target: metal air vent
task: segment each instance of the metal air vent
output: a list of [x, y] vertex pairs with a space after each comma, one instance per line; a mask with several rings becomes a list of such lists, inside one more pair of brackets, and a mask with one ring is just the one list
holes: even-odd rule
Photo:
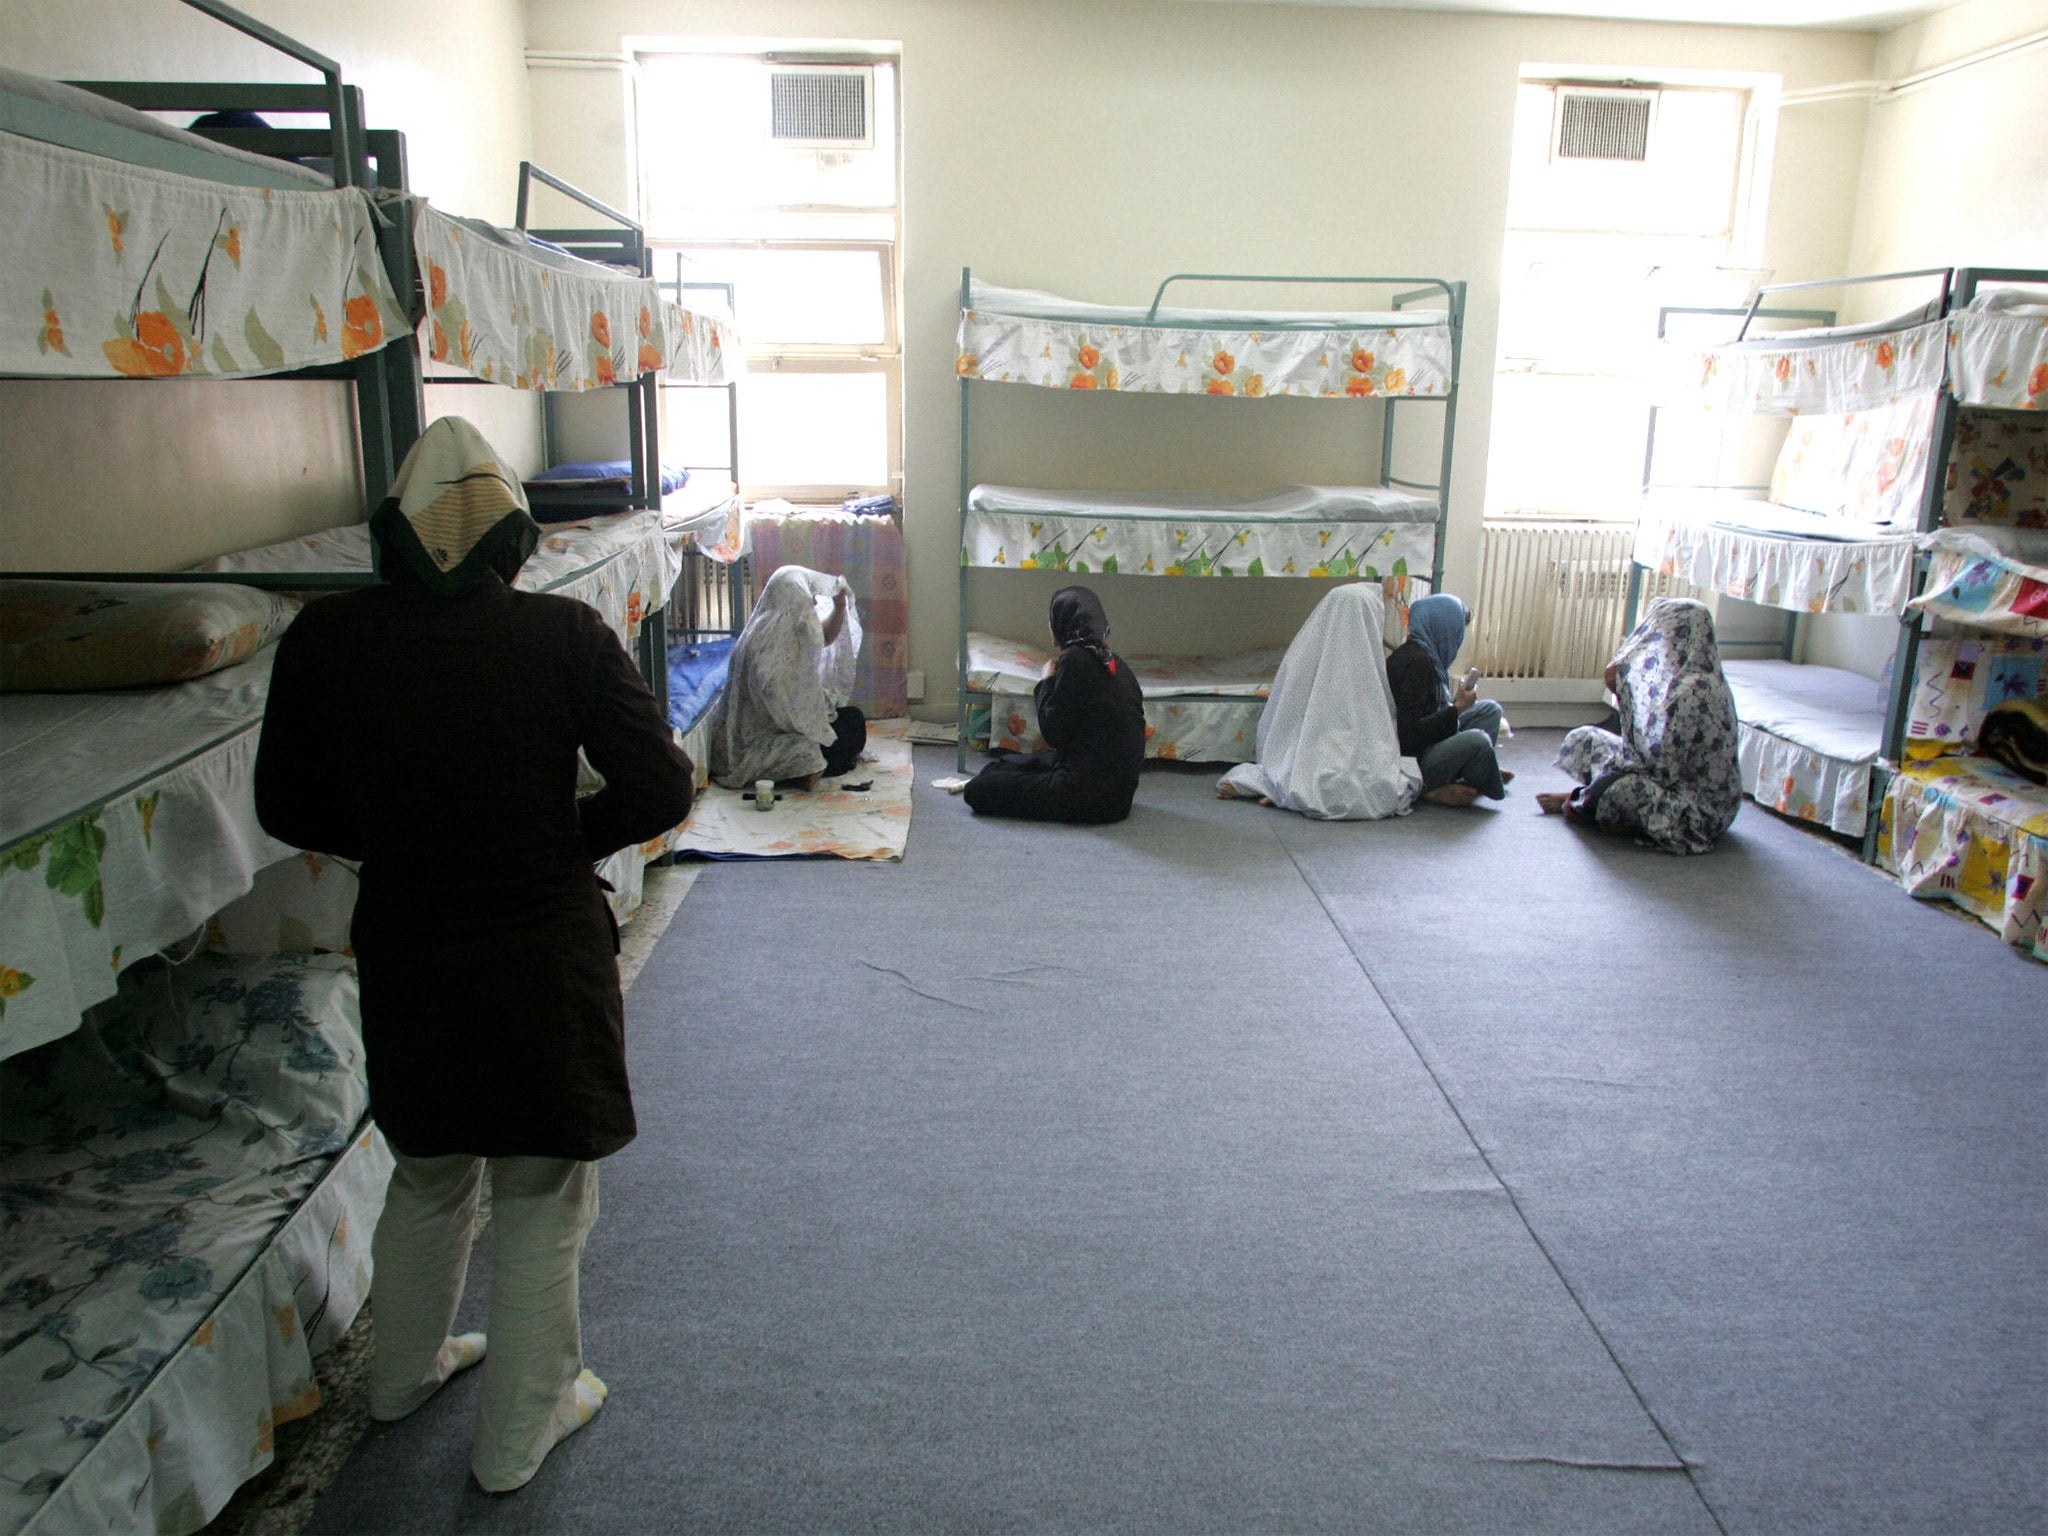
[[1647, 160], [1651, 120], [1657, 92], [1650, 90], [1591, 89], [1575, 87], [1558, 88], [1553, 149], [1554, 159], [1585, 159], [1642, 162]]
[[775, 65], [770, 70], [770, 140], [775, 144], [826, 149], [872, 149], [873, 70], [863, 65]]

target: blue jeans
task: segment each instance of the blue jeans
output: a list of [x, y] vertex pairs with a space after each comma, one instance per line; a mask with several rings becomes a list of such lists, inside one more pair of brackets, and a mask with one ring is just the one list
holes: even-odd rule
[[1425, 793], [1452, 783], [1465, 783], [1489, 798], [1504, 799], [1506, 792], [1496, 754], [1496, 744], [1503, 712], [1498, 702], [1481, 699], [1460, 714], [1458, 732], [1425, 750], [1417, 757]]

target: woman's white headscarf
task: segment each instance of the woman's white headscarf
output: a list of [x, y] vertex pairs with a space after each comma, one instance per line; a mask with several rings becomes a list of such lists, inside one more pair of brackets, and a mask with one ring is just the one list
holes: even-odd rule
[[369, 521], [387, 581], [403, 571], [435, 594], [452, 595], [488, 583], [493, 575], [509, 585], [538, 542], [539, 528], [531, 517], [521, 482], [472, 423], [458, 417], [442, 417], [429, 424], [404, 458], [387, 497]]
[[[862, 634], [854, 598], [843, 579], [791, 564], [772, 573], [731, 653], [727, 685], [708, 720], [710, 777], [729, 788], [743, 788], [757, 780], [802, 778], [822, 771], [825, 746], [834, 741], [833, 716], [851, 697]], [[822, 630], [833, 597], [846, 592], [845, 624], [829, 646]]]
[[1415, 760], [1401, 757], [1385, 669], [1382, 592], [1375, 584], [1359, 583], [1336, 588], [1318, 604], [1286, 651], [1258, 726], [1256, 762], [1235, 767], [1223, 778], [1243, 795], [1268, 798], [1276, 805], [1318, 819], [1376, 819], [1408, 812], [1422, 784]]

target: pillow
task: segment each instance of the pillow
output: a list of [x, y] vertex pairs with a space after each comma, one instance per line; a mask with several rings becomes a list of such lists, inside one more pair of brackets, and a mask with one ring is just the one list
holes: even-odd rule
[[[557, 465], [531, 477], [526, 483], [531, 484], [561, 481], [629, 480], [632, 472], [630, 460], [609, 461], [577, 461]], [[689, 470], [664, 464], [661, 468], [661, 489], [665, 494], [680, 489], [689, 481]]]
[[77, 691], [176, 682], [201, 676], [244, 660], [285, 631], [301, 604], [290, 596], [227, 583], [178, 584], [0, 581], [0, 691]]

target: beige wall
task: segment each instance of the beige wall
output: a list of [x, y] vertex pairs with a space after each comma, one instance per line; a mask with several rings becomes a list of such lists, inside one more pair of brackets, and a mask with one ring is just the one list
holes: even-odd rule
[[[1435, 274], [1471, 283], [1464, 397], [1451, 502], [1450, 582], [1469, 589], [1478, 543], [1514, 83], [1524, 61], [1782, 72], [1789, 90], [1868, 76], [1875, 42], [1862, 34], [1677, 27], [1298, 6], [999, 0], [528, 0], [529, 43], [537, 49], [615, 54], [626, 37], [660, 34], [885, 39], [902, 43], [905, 140], [906, 495], [911, 567], [912, 666], [927, 670], [934, 703], [950, 698], [954, 645], [957, 384], [950, 364], [960, 270], [1101, 302], [1145, 302], [1162, 275], [1181, 270]], [[980, 388], [973, 407], [982, 478], [1234, 487], [1363, 472], [1370, 460], [1343, 405], [1134, 399], [1073, 401], [1042, 391]], [[1786, 121], [1778, 145], [1767, 259], [1784, 276], [1825, 275], [1846, 261], [1865, 107], [1811, 108]], [[1102, 582], [1121, 642], [1131, 646], [1284, 639], [1317, 593], [1309, 581], [1202, 587], [1111, 577]], [[618, 83], [602, 75], [554, 76], [533, 98], [536, 157], [592, 169], [601, 141], [619, 142]], [[1022, 636], [1038, 632], [1052, 578], [975, 575], [976, 623]]]
[[[223, 551], [334, 525], [361, 516], [350, 392], [342, 384], [14, 382], [0, 382], [0, 544], [9, 566], [168, 568]], [[371, 125], [406, 131], [412, 185], [452, 211], [510, 220], [528, 116], [522, 13], [516, 0], [247, 0], [246, 10], [341, 64], [344, 79], [363, 88]], [[9, 0], [0, 7], [0, 64], [58, 78], [312, 80], [318, 76], [172, 0]], [[428, 411], [473, 410], [509, 453], [528, 454], [535, 435], [533, 403], [504, 391], [431, 389]]]

